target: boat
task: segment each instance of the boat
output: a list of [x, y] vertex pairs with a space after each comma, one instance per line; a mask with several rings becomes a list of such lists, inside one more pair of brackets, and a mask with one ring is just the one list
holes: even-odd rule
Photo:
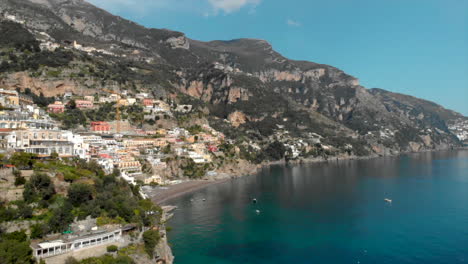
[[256, 213], [259, 214], [260, 214], [260, 210], [256, 210]]
[[383, 200], [389, 203], [392, 203], [392, 200], [387, 198], [386, 198]]
[[253, 203], [257, 203], [257, 199], [255, 198], [253, 198], [252, 201]]

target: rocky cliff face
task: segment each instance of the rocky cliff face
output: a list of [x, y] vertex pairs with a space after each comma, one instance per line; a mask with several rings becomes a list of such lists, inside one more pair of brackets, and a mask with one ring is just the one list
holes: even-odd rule
[[[377, 89], [368, 90], [360, 85], [358, 79], [330, 66], [311, 62], [290, 60], [277, 53], [267, 41], [255, 39], [244, 39], [204, 42], [189, 39], [182, 33], [168, 30], [150, 29], [113, 15], [82, 0], [2, 0], [0, 4], [1, 17], [12, 20], [12, 16], [37, 39], [58, 43], [65, 46], [77, 39], [83, 46], [106, 50], [110, 55], [96, 54], [86, 56], [72, 48], [73, 60], [63, 66], [75, 77], [65, 74], [48, 79], [47, 74], [51, 70], [40, 67], [35, 73], [38, 77], [30, 77], [31, 69], [20, 73], [11, 69], [1, 75], [0, 85], [7, 88], [32, 88], [47, 95], [62, 94], [66, 89], [78, 93], [92, 93], [109, 86], [118, 89], [129, 89], [147, 90], [156, 94], [185, 94], [198, 101], [203, 108], [208, 110], [211, 121], [228, 134], [232, 128], [250, 139], [265, 140], [281, 127], [295, 137], [305, 138], [312, 132], [327, 138], [365, 141], [368, 151], [380, 154], [403, 151], [417, 151], [455, 146], [460, 143], [447, 128], [446, 122], [467, 118], [430, 102]], [[230, 128], [216, 121], [228, 119]]]

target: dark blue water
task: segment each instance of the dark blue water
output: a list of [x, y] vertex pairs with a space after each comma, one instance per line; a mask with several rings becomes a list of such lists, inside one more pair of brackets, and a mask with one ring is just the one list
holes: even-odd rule
[[[363, 161], [350, 161], [297, 166], [278, 166], [265, 169], [257, 175], [246, 177], [207, 188], [172, 201], [179, 208], [169, 224], [173, 229], [168, 235], [178, 264], [219, 263], [253, 263], [257, 264], [288, 263], [417, 263], [425, 264], [440, 263], [468, 263], [468, 151], [450, 152], [426, 153], [390, 158], [385, 158]], [[254, 196], [258, 199], [257, 205], [250, 202]], [[384, 202], [384, 198], [392, 199], [393, 203]]]

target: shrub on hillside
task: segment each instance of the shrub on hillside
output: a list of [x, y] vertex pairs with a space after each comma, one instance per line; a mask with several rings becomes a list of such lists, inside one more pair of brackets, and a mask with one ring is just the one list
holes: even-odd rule
[[108, 253], [109, 252], [116, 252], [118, 251], [118, 247], [115, 245], [110, 245], [106, 247]]

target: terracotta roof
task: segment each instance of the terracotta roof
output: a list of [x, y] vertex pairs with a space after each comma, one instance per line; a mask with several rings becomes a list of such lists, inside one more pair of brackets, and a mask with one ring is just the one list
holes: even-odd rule
[[112, 157], [108, 154], [102, 153], [98, 155], [102, 158], [112, 159], [110, 158]]

